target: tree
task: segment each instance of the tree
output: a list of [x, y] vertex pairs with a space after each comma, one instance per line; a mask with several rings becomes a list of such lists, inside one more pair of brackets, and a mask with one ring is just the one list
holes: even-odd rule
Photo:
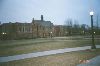
[[71, 35], [72, 33], [72, 27], [73, 25], [72, 20], [73, 19], [69, 18], [65, 21], [66, 30], [65, 33], [66, 31], [68, 35]]
[[74, 36], [75, 35], [80, 34], [80, 26], [77, 20], [74, 20], [73, 31]]

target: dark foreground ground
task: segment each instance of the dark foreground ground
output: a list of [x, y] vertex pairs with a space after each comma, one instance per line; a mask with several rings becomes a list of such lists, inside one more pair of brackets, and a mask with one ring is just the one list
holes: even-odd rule
[[81, 63], [80, 60], [88, 60], [96, 56], [100, 55], [100, 49], [96, 49], [98, 50], [94, 50], [90, 51], [92, 50], [88, 50], [82, 51], [72, 52], [61, 54], [52, 55], [40, 57], [27, 59], [15, 61], [8, 62], [4, 63], [0, 63], [0, 66], [76, 66], [76, 65]]

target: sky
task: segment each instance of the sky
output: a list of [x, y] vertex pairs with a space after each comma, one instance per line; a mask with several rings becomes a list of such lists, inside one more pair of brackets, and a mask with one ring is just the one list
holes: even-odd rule
[[90, 17], [89, 13], [90, 11], [94, 11], [94, 21], [96, 21], [96, 16], [100, 14], [100, 7], [99, 9], [100, 0], [0, 0], [0, 20], [2, 23], [9, 22], [28, 22], [28, 23], [32, 22], [32, 18], [37, 19], [35, 20], [40, 20], [40, 16], [42, 15], [44, 16], [44, 20], [47, 21], [51, 21], [53, 24], [58, 25], [63, 25], [66, 20], [70, 18], [74, 21], [75, 20], [77, 20], [79, 24], [86, 24], [90, 25], [91, 21], [90, 23]]

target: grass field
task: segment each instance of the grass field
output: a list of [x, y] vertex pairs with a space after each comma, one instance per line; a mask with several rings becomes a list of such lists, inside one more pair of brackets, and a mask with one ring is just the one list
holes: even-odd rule
[[83, 60], [88, 60], [96, 56], [100, 55], [100, 49], [99, 49], [92, 51], [88, 50], [82, 51], [73, 52], [61, 54], [52, 55], [40, 57], [27, 59], [15, 61], [8, 62], [4, 63], [0, 63], [0, 66], [76, 66], [76, 65], [81, 63], [78, 61]]
[[[52, 50], [59, 49], [68, 48], [75, 47], [86, 46], [91, 45], [91, 41], [89, 38], [88, 40], [84, 39], [80, 40], [70, 40], [62, 39], [64, 40], [59, 39], [61, 40], [57, 39], [37, 39], [33, 40], [31, 39], [29, 40], [21, 40], [7, 41], [1, 41], [0, 44], [0, 56], [16, 55], [19, 54], [28, 53], [41, 51]], [[96, 45], [97, 44], [100, 44], [100, 41], [99, 40], [95, 40]]]

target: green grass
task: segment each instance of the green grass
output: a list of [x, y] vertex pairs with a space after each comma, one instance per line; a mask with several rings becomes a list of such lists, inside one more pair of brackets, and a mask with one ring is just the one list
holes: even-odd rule
[[[10, 41], [2, 42], [2, 44], [0, 44], [0, 56], [16, 55], [19, 54], [27, 53], [36, 52], [43, 51], [52, 50], [59, 49], [68, 48], [75, 47], [86, 46], [91, 45], [91, 40], [68, 40], [62, 39], [64, 40], [54, 39], [46, 39], [42, 40], [44, 39], [40, 39], [36, 40], [36, 38], [33, 42], [33, 40], [22, 40]], [[95, 41], [96, 44], [100, 44], [100, 41], [98, 40]]]
[[96, 49], [98, 50], [92, 51], [87, 50], [83, 51], [71, 52], [67, 53], [52, 55], [46, 56], [34, 58], [25, 59], [21, 60], [13, 61], [4, 63], [0, 63], [0, 66], [77, 66], [75, 65], [80, 64], [79, 60], [88, 60], [96, 56], [100, 55], [100, 49]]

